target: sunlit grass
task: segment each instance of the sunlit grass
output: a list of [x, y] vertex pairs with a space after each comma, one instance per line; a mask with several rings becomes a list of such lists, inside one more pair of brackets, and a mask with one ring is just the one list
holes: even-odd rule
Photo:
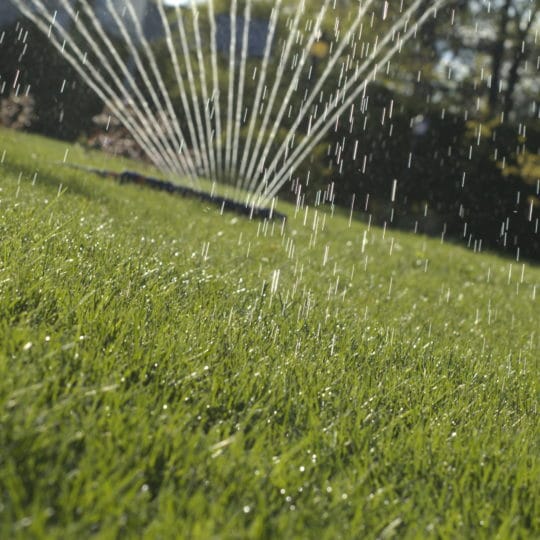
[[[0, 537], [100, 537], [197, 538], [374, 538], [378, 537], [519, 538], [540, 536], [538, 388], [540, 270], [535, 266], [472, 251], [420, 236], [378, 229], [347, 217], [332, 217], [329, 209], [300, 211], [282, 204], [279, 209], [289, 215], [287, 226], [252, 222], [198, 202], [117, 184], [55, 165], [65, 157], [66, 144], [0, 130], [0, 401]], [[70, 146], [67, 160], [120, 170], [127, 164]]]

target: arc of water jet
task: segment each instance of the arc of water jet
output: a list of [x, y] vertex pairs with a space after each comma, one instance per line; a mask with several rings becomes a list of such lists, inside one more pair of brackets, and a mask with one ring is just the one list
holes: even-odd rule
[[189, 85], [191, 89], [191, 96], [195, 114], [199, 139], [200, 148], [202, 148], [202, 159], [204, 166], [204, 173], [210, 178], [210, 166], [208, 158], [209, 151], [207, 148], [203, 124], [200, 112], [198, 94], [197, 96], [196, 87], [188, 44], [183, 21], [183, 17], [179, 6], [175, 6], [175, 13], [183, 51], [186, 64]]
[[[82, 52], [62, 26], [55, 23], [55, 16], [48, 12], [40, 0], [31, 0], [33, 4], [46, 19], [50, 19], [48, 26], [43, 24], [32, 12], [22, 10], [22, 5], [19, 1], [17, 4], [22, 11], [33, 21], [52, 42], [52, 28], [54, 27], [64, 40], [63, 44], [56, 47], [63, 55], [66, 43], [73, 49], [81, 64], [87, 66], [90, 72], [103, 88], [111, 97], [117, 103], [118, 107], [114, 107], [116, 112], [120, 106], [120, 111], [119, 118], [124, 117], [132, 130], [136, 130], [139, 126], [135, 123], [131, 114], [126, 110], [118, 96], [111, 87], [101, 76], [93, 66], [91, 62], [87, 60], [86, 54]], [[71, 57], [70, 63], [76, 67], [77, 71], [87, 83], [91, 80], [88, 74], [78, 65], [76, 60]], [[171, 171], [180, 174], [175, 159], [169, 161], [164, 157], [169, 164], [167, 168]], [[113, 105], [109, 98], [105, 98], [105, 102]], [[138, 140], [142, 139], [138, 136]]]
[[[278, 150], [267, 171], [272, 171], [275, 167], [286, 150], [292, 138], [305, 116], [310, 106], [316, 98], [323, 85], [327, 80], [352, 36], [362, 21], [367, 11], [372, 4], [374, 0], [367, 0], [359, 9], [355, 19], [342, 39], [341, 39], [337, 48], [328, 62], [321, 76], [310, 93], [309, 97], [303, 105], [299, 114], [296, 118], [286, 137], [284, 142]], [[272, 143], [282, 118], [285, 109], [283, 106], [280, 114], [276, 120], [270, 138], [267, 142], [265, 149], [259, 164], [259, 169], [262, 169], [267, 158]], [[292, 93], [293, 85], [298, 82], [305, 60], [305, 58], [298, 66], [284, 103], [288, 102]], [[422, 0], [416, 0], [418, 3]], [[254, 186], [254, 182], [252, 182], [252, 187]]]
[[[133, 41], [111, 0], [106, 0], [107, 9], [112, 16], [126, 43], [133, 57], [138, 70], [147, 88], [153, 102], [162, 118], [168, 117], [165, 112], [148, 74], [145, 68], [139, 53], [133, 43]], [[166, 128], [172, 140], [175, 141], [176, 136], [168, 121], [166, 123]], [[184, 167], [182, 154], [176, 157]], [[182, 143], [180, 139], [175, 142], [181, 147]], [[135, 22], [137, 16], [133, 17], [133, 12], [128, 8]], [[184, 174], [191, 176], [187, 168]], [[127, 6], [132, 7], [128, 1]]]
[[219, 81], [217, 59], [217, 46], [216, 44], [217, 36], [214, 7], [213, 0], [208, 0], [208, 10], [210, 22], [211, 57], [213, 88], [213, 94], [215, 114], [216, 139], [216, 165], [218, 175], [223, 175], [222, 142], [221, 139], [221, 118], [220, 95]]
[[[274, 159], [270, 165], [265, 171], [265, 179], [275, 168], [279, 160], [284, 154], [284, 160], [288, 159], [288, 148], [294, 137], [300, 124], [304, 119], [309, 108], [315, 99], [322, 86], [331, 73], [350, 37], [356, 30], [372, 1], [368, 0], [363, 10], [359, 14], [355, 20], [355, 22], [341, 41], [339, 46], [326, 68], [318, 83], [312, 91], [309, 97], [304, 103], [303, 107], [289, 131], [288, 136], [274, 157]], [[408, 9], [400, 21], [396, 22], [392, 28], [387, 34], [379, 46], [381, 48], [386, 45], [388, 41], [393, 40], [395, 32], [408, 24], [409, 17], [416, 11], [422, 0], [417, 0]], [[355, 74], [355, 80], [349, 80], [342, 91], [343, 100], [345, 98], [345, 94], [355, 82], [359, 75], [368, 69], [374, 60], [377, 49], [374, 47], [373, 51], [364, 61], [360, 68]], [[326, 109], [331, 108], [338, 105], [340, 90], [338, 87], [333, 104], [330, 100], [326, 105]], [[328, 111], [325, 109], [325, 117]], [[310, 123], [310, 131], [313, 127]]]
[[[61, 0], [62, 5], [74, 22], [77, 29], [91, 47], [103, 66], [109, 74], [126, 101], [130, 102], [132, 101], [125, 87], [116, 74], [110, 63], [97, 43], [90, 35], [87, 30], [85, 25], [81, 22], [79, 17], [67, 0]], [[153, 118], [151, 111], [146, 107], [147, 116], [144, 116], [135, 106], [134, 111], [142, 128], [163, 152], [167, 153], [167, 150], [151, 128], [148, 121]], [[118, 56], [114, 47], [108, 38], [100, 34], [100, 37], [105, 37], [105, 44], [124, 73], [130, 76], [125, 64]], [[81, 0], [82, 5], [85, 12], [90, 18], [95, 30], [103, 32], [88, 5], [86, 0]], [[146, 103], [131, 78], [131, 84], [138, 98], [144, 106]], [[174, 153], [170, 147], [171, 156], [175, 158]], [[167, 141], [161, 129], [163, 140]]]
[[[66, 38], [62, 44], [51, 32], [53, 16], [49, 13], [47, 15], [50, 20], [47, 25], [29, 9], [23, 4], [21, 0], [12, 0], [19, 10], [41, 30], [48, 38], [51, 43], [74, 69], [81, 77], [84, 81], [111, 110], [116, 115], [121, 119], [126, 111], [123, 104], [116, 94], [109, 89], [109, 93], [113, 95], [113, 98], [109, 98], [105, 93], [105, 89], [107, 85], [93, 67], [91, 62], [87, 61], [83, 64], [85, 57], [78, 47], [73, 47]], [[163, 154], [152, 149], [145, 138], [140, 136], [139, 130], [133, 127], [131, 120], [128, 117], [123, 123], [135, 140], [145, 151], [156, 166], [161, 170], [171, 173], [175, 172], [175, 168], [169, 164]], [[90, 76], [83, 68], [83, 65], [88, 68], [90, 72], [104, 86], [104, 90]], [[65, 49], [66, 42], [72, 47], [77, 57], [75, 57]]]
[[[274, 121], [271, 132], [266, 142], [262, 157], [259, 161], [259, 167], [265, 162], [270, 149], [279, 129], [281, 122], [289, 104], [290, 98], [295, 90], [303, 68], [307, 59], [307, 54], [303, 54], [296, 66], [284, 99], [277, 115]], [[309, 51], [319, 36], [320, 29], [325, 14], [331, 0], [326, 0], [320, 10], [305, 47], [304, 52]], [[251, 179], [247, 189], [248, 192], [253, 189], [257, 180], [256, 168], [255, 167], [259, 153], [262, 140], [259, 136], [259, 143], [253, 155], [246, 177]]]
[[201, 83], [201, 88], [204, 107], [206, 111], [205, 118], [208, 154], [210, 166], [210, 175], [212, 180], [217, 180], [215, 158], [213, 150], [214, 145], [212, 143], [212, 130], [210, 120], [210, 104], [208, 96], [208, 90], [206, 78], [206, 71], [204, 61], [202, 54], [202, 47], [199, 24], [199, 13], [195, 4], [195, 0], [191, 0], [191, 5], [194, 28], [195, 40], [199, 70], [199, 75]]
[[[317, 134], [311, 139], [305, 138], [299, 145], [275, 175], [271, 183], [267, 186], [265, 195], [262, 196], [262, 200], [270, 200], [275, 196], [286, 180], [288, 171], [293, 170], [298, 167], [316, 145], [328, 131], [339, 117], [348, 109], [361, 92], [363, 92], [369, 82], [369, 77], [366, 77], [363, 81], [342, 104], [337, 110], [333, 112], [329, 118], [325, 116], [320, 117], [312, 128]], [[410, 29], [406, 32], [404, 36], [398, 39], [396, 43], [375, 66], [373, 71], [374, 75], [378, 71], [378, 66], [386, 64], [401, 48], [403, 43], [407, 41], [426, 21], [436, 10], [444, 4], [446, 0], [438, 0], [427, 10], [423, 14]], [[254, 195], [256, 197], [260, 197], [261, 192], [260, 187]]]
[[282, 0], [277, 0], [273, 9], [270, 26], [267, 37], [259, 79], [256, 91], [255, 99], [252, 106], [246, 143], [243, 152], [243, 156], [239, 173], [243, 178], [245, 173], [248, 157], [250, 152], [251, 142], [258, 112], [263, 89], [266, 77], [266, 73], [269, 60], [270, 52], [275, 31], [279, 12], [281, 6]]
[[238, 195], [241, 179], [240, 175], [237, 174], [237, 165], [239, 149], [239, 141], [242, 118], [243, 101], [245, 82], [245, 77], [247, 57], [247, 53], [249, 41], [249, 32], [251, 21], [251, 8], [252, 0], [247, 0], [244, 11], [244, 24], [242, 40], [242, 47], [238, 88], [238, 100], [236, 108], [232, 155], [231, 172], [237, 175], [235, 193]]
[[230, 17], [230, 31], [229, 54], [228, 93], [227, 118], [226, 140], [225, 163], [225, 168], [226, 174], [230, 179], [231, 173], [232, 141], [233, 120], [232, 119], [233, 113], [234, 91], [235, 70], [236, 48], [236, 26], [237, 0], [231, 0]]
[[[365, 71], [372, 64], [375, 59], [372, 53], [364, 62], [353, 78], [348, 80], [342, 91], [343, 97], [343, 103], [339, 114], [334, 114], [327, 120], [328, 114], [339, 105], [339, 89], [333, 102], [328, 103], [324, 115], [317, 120], [311, 130], [316, 130], [322, 123], [326, 122], [324, 129], [315, 136], [318, 142], [342, 113], [352, 104], [355, 98], [366, 88], [369, 77], [363, 80], [357, 89], [353, 91], [354, 96], [349, 96], [346, 102], [348, 105], [344, 106], [346, 92], [355, 85], [359, 75]], [[389, 40], [394, 38], [396, 32], [403, 27], [407, 27], [410, 21], [410, 16], [420, 4], [422, 0], [417, 0], [414, 4], [410, 6], [402, 20], [395, 24], [391, 31], [385, 37], [379, 46], [379, 52], [387, 44]], [[285, 160], [279, 172], [280, 178], [286, 173], [286, 169], [290, 170], [296, 168], [301, 162], [295, 161], [294, 167], [288, 165], [299, 153], [299, 148], [309, 145], [310, 151], [315, 145], [307, 136], [299, 145], [299, 147], [289, 156], [285, 155]], [[379, 65], [386, 63], [401, 47], [405, 39], [400, 37], [383, 61], [376, 62], [375, 74]], [[425, 21], [428, 16], [435, 12], [438, 7], [443, 4], [446, 0], [440, 0], [425, 13], [420, 20]], [[271, 183], [267, 185], [266, 190], [273, 191], [273, 185], [278, 184], [278, 173], [275, 173], [274, 178]], [[406, 40], [418, 30], [418, 21], [406, 34]], [[307, 155], [310, 152], [304, 152], [304, 160]], [[262, 190], [261, 186], [258, 188], [258, 195]], [[266, 172], [267, 175], [271, 167]]]
[[[146, 101], [140, 92], [124, 61], [120, 57], [115, 47], [105, 33], [102, 26], [96, 17], [88, 4], [87, 0], [80, 0], [84, 11], [111, 55], [127, 80], [145, 112], [146, 116], [142, 114], [136, 106], [133, 110], [145, 129], [152, 139], [157, 141], [158, 146], [165, 152], [169, 152], [175, 161], [176, 159], [173, 148], [165, 135], [160, 125], [156, 136], [155, 129], [153, 129], [149, 126], [149, 122], [154, 120], [154, 116], [149, 107]], [[125, 87], [119, 80], [114, 70], [106, 58], [103, 60], [104, 55], [95, 40], [88, 33], [85, 26], [79, 21], [78, 13], [73, 15], [76, 25], [80, 32], [96, 53], [117, 85], [120, 91], [124, 94], [125, 98], [129, 103], [133, 102]], [[66, 8], [66, 0], [62, 0]]]
[[[120, 31], [125, 43], [133, 57], [137, 68], [157, 110], [157, 114], [163, 118], [167, 117], [164, 110], [152, 84], [138, 52], [130, 36], [124, 23], [112, 3], [112, 0], [106, 0], [106, 7]], [[161, 128], [160, 123], [156, 121], [154, 113], [148, 113], [153, 117], [156, 124], [160, 126], [160, 130], [169, 147], [170, 147], [175, 160], [179, 161], [174, 150], [171, 140], [174, 141], [175, 138], [168, 123], [165, 124], [168, 132], [168, 137]], [[188, 170], [183, 170], [183, 174], [189, 174]], [[138, 86], [134, 82], [134, 87]], [[147, 101], [143, 97], [143, 102]], [[129, 81], [133, 80], [131, 76]]]
[[134, 24], [136, 32], [150, 64], [150, 66], [159, 89], [165, 102], [170, 121], [171, 121], [177, 138], [178, 150], [178, 157], [184, 166], [190, 173], [191, 180], [197, 183], [196, 176], [196, 168], [189, 153], [183, 151], [187, 147], [185, 137], [181, 129], [168, 92], [166, 88], [162, 77], [156, 62], [155, 56], [150, 47], [142, 29], [140, 22], [135, 14], [133, 6], [131, 2], [127, 2], [126, 5]]
[[265, 113], [256, 143], [255, 150], [253, 151], [251, 160], [248, 167], [248, 171], [246, 175], [246, 179], [250, 179], [256, 158], [260, 151], [260, 147], [264, 138], [270, 115], [273, 109], [273, 105], [288, 61], [294, 40], [298, 30], [299, 21], [305, 9], [305, 0], [302, 0], [293, 20], [292, 26], [289, 32], [289, 36], [287, 40], [278, 65], [278, 69], [270, 97], [267, 103]]
[[166, 37], [166, 41], [175, 74], [175, 76], [182, 102], [183, 108], [187, 118], [187, 122], [193, 148], [195, 152], [195, 159], [198, 168], [202, 170], [201, 152], [195, 130], [194, 122], [187, 96], [185, 87], [178, 62], [178, 57], [167, 17], [164, 8], [163, 0], [158, 0], [157, 5]]

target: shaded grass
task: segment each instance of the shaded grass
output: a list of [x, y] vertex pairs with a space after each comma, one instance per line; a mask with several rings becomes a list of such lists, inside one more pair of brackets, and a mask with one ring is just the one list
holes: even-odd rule
[[[479, 255], [432, 239], [369, 227], [320, 210], [300, 211], [281, 205], [290, 218], [286, 228], [250, 222], [195, 202], [115, 184], [52, 165], [64, 156], [66, 145], [0, 130], [0, 188], [0, 537], [128, 536], [209, 538], [213, 537], [364, 538], [414, 537], [533, 538], [540, 534], [538, 441], [539, 269], [486, 254]], [[112, 168], [126, 165], [71, 147], [69, 159]]]

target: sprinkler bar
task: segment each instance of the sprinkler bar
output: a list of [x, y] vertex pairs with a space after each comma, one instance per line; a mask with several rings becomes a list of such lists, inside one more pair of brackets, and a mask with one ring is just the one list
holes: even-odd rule
[[286, 215], [277, 211], [272, 207], [260, 207], [248, 204], [226, 197], [184, 186], [179, 185], [169, 181], [143, 175], [133, 171], [125, 171], [119, 172], [74, 164], [66, 164], [62, 162], [57, 164], [69, 168], [87, 172], [105, 178], [111, 178], [116, 180], [121, 184], [134, 184], [155, 190], [185, 197], [189, 197], [218, 206], [222, 212], [228, 211], [249, 217], [249, 219], [272, 220], [278, 220], [283, 221], [287, 219]]

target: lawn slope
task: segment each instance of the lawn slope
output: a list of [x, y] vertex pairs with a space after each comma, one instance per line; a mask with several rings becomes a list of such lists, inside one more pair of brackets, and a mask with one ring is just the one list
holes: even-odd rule
[[126, 164], [61, 143], [0, 130], [0, 537], [98, 537], [197, 538], [537, 538], [540, 534], [538, 398], [539, 392], [540, 268], [415, 235], [379, 229], [332, 214], [328, 208], [296, 210], [283, 204], [278, 208], [290, 216], [286, 225], [252, 222], [201, 203], [125, 186], [56, 165], [61, 160], [121, 170]]

